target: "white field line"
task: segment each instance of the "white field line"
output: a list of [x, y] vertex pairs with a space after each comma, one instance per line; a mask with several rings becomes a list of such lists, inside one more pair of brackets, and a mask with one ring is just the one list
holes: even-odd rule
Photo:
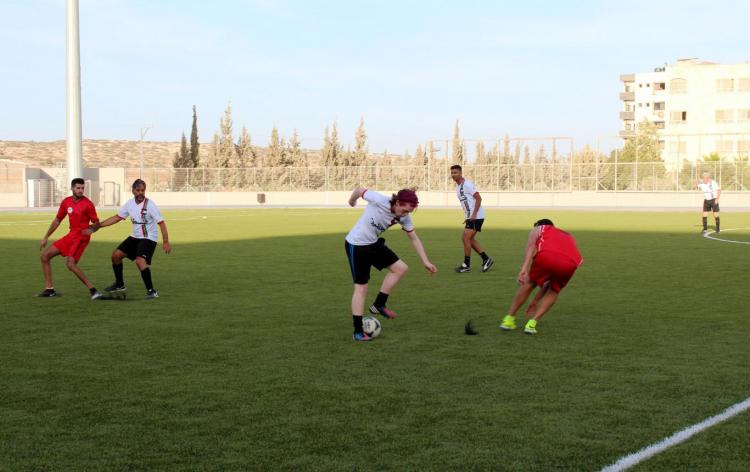
[[[750, 242], [746, 241], [739, 241], [727, 239], [724, 239], [714, 236], [718, 233], [714, 232], [710, 232], [703, 235], [705, 238], [717, 241], [730, 243], [741, 244], [750, 244]], [[750, 228], [734, 228], [730, 229], [726, 229], [722, 230], [720, 234], [724, 234], [725, 232], [742, 230], [746, 230], [750, 229]]]
[[699, 433], [715, 425], [725, 421], [749, 409], [750, 409], [750, 396], [747, 399], [731, 406], [721, 413], [684, 429], [661, 441], [648, 446], [634, 453], [623, 457], [616, 462], [602, 469], [601, 472], [619, 472], [624, 471], [637, 464], [671, 447], [686, 441], [694, 435]]

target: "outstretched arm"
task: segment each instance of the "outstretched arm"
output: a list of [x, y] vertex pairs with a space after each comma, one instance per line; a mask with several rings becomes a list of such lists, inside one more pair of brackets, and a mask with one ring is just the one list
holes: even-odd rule
[[54, 232], [60, 224], [61, 220], [56, 217], [52, 221], [50, 225], [48, 230], [43, 238], [40, 243], [40, 250], [43, 250], [47, 244], [49, 238]]
[[431, 263], [426, 254], [425, 250], [421, 241], [414, 230], [406, 232], [414, 248], [421, 260], [424, 267], [431, 273], [436, 273], [438, 270], [435, 265]]
[[350, 197], [349, 196], [348, 204], [353, 207], [356, 206], [357, 200], [361, 197], [363, 193], [366, 189], [362, 187], [356, 187], [353, 191]]
[[534, 227], [529, 234], [524, 258], [517, 280], [519, 284], [525, 284], [529, 279], [528, 277], [531, 264], [537, 251], [537, 243], [540, 233], [540, 227]]
[[113, 215], [113, 216], [103, 221], [96, 222], [83, 231], [83, 233], [89, 235], [99, 230], [100, 228], [113, 225], [124, 219], [118, 215]]
[[166, 222], [162, 221], [158, 223], [162, 236], [162, 244], [164, 252], [168, 255], [171, 251], [171, 246], [169, 242], [169, 238]]

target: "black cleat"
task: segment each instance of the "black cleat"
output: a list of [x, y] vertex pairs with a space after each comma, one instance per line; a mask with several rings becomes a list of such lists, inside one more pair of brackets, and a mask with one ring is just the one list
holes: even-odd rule
[[487, 272], [492, 266], [494, 264], [494, 260], [493, 259], [488, 257], [487, 260], [484, 261], [482, 265], [481, 271], [483, 272]]
[[453, 269], [458, 273], [466, 273], [471, 271], [471, 267], [464, 264], [463, 264]]
[[151, 299], [159, 298], [159, 296], [158, 292], [154, 289], [149, 289], [151, 290], [148, 290], [144, 299], [148, 300]]
[[126, 291], [126, 287], [123, 283], [123, 285], [118, 285], [116, 282], [111, 285], [106, 287], [104, 290], [108, 292], [119, 292]]
[[58, 295], [54, 288], [50, 288], [52, 289], [46, 289], [43, 291], [36, 294], [36, 297], [44, 298], [55, 297]]

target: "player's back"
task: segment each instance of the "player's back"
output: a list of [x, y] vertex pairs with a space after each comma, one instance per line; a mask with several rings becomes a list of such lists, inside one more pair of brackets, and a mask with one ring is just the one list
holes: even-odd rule
[[576, 265], [580, 265], [582, 261], [582, 257], [579, 251], [574, 237], [569, 233], [559, 229], [551, 225], [544, 225], [540, 227], [540, 237], [537, 244], [538, 252], [542, 252], [553, 253], [565, 256], [574, 261]]

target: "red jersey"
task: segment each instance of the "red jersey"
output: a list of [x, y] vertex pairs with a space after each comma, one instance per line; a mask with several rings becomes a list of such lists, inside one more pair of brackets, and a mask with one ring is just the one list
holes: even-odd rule
[[551, 225], [540, 225], [540, 237], [537, 242], [537, 249], [538, 253], [546, 253], [560, 255], [567, 257], [579, 267], [583, 260], [578, 250], [575, 240], [572, 235]]
[[56, 217], [61, 222], [67, 214], [69, 219], [70, 229], [69, 234], [80, 234], [81, 231], [89, 227], [89, 223], [99, 221], [94, 205], [88, 198], [84, 196], [77, 201], [73, 196], [69, 196], [62, 201]]

